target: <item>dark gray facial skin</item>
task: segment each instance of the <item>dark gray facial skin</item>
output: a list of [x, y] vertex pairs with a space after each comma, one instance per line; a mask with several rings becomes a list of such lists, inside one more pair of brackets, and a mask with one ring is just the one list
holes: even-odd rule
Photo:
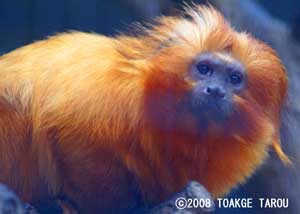
[[202, 53], [191, 66], [190, 73], [192, 80], [195, 81], [195, 85], [191, 93], [191, 109], [198, 117], [201, 120], [221, 122], [225, 120], [230, 116], [234, 109], [233, 95], [241, 92], [244, 88], [246, 84], [246, 73], [245, 69], [241, 63], [226, 53]]

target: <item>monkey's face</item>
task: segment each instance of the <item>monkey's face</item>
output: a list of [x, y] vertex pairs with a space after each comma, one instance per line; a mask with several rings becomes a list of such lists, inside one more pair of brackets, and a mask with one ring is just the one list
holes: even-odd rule
[[240, 94], [244, 89], [246, 85], [247, 75], [244, 66], [237, 60], [232, 57], [227, 53], [211, 53], [207, 52], [199, 55], [189, 68], [189, 77], [193, 83], [193, 87], [190, 94], [190, 103], [191, 111], [201, 120], [202, 124], [206, 121], [213, 120], [217, 122], [222, 122], [230, 117], [235, 107], [234, 102], [234, 96]]

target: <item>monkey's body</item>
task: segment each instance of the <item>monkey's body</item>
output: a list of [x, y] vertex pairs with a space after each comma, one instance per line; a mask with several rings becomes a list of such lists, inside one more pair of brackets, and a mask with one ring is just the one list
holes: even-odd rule
[[[2, 169], [0, 173], [0, 182], [7, 184], [19, 193], [24, 201], [35, 201], [60, 194], [63, 189], [70, 192], [73, 200], [83, 201], [87, 208], [86, 213], [91, 213], [90, 209], [96, 209], [91, 204], [96, 204], [103, 209], [107, 206], [113, 207], [131, 200], [133, 192], [129, 184], [134, 184], [133, 177], [129, 175], [127, 170], [116, 147], [123, 147], [137, 139], [133, 135], [138, 130], [130, 130], [127, 114], [135, 114], [135, 112], [127, 112], [122, 106], [130, 106], [132, 101], [127, 98], [133, 95], [137, 84], [130, 75], [116, 71], [113, 67], [118, 54], [113, 48], [110, 40], [100, 36], [78, 33], [64, 35], [26, 47], [1, 58], [0, 62], [1, 100], [1, 139], [0, 146], [1, 150], [0, 165]], [[123, 84], [131, 91], [124, 91], [119, 84]], [[118, 127], [114, 127], [110, 120], [117, 120]], [[98, 106], [92, 106], [94, 101], [102, 103]], [[119, 111], [121, 115], [114, 115], [112, 111]], [[78, 63], [78, 53], [82, 61]], [[31, 63], [25, 68], [24, 63]], [[131, 109], [139, 107], [133, 105]]]
[[[279, 60], [270, 48], [243, 34], [239, 34], [231, 30], [216, 11], [206, 8], [198, 8], [196, 13], [203, 13], [203, 17], [194, 15], [194, 21], [172, 18], [164, 18], [161, 25], [144, 37], [138, 38], [127, 37], [109, 38], [97, 35], [81, 33], [62, 34], [43, 41], [37, 42], [0, 57], [0, 181], [11, 187], [28, 203], [63, 194], [76, 203], [82, 213], [118, 213], [133, 209], [142, 201], [147, 204], [157, 203], [179, 190], [190, 180], [198, 180], [215, 196], [225, 195], [235, 185], [244, 181], [265, 159], [269, 145], [278, 143], [279, 114], [286, 90], [286, 77]], [[222, 53], [229, 45], [231, 49], [229, 56], [243, 62], [249, 75], [246, 91], [234, 99], [236, 108], [226, 122], [203, 122], [190, 111], [187, 103], [191, 86], [184, 77], [194, 59], [203, 52], [211, 52]], [[196, 29], [200, 24], [204, 25], [194, 35], [186, 33]], [[176, 32], [174, 45], [171, 32]], [[185, 40], [185, 44], [177, 44]]]

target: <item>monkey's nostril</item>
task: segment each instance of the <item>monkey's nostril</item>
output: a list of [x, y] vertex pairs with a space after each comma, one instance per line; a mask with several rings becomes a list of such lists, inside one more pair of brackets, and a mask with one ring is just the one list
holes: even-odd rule
[[211, 96], [215, 98], [225, 98], [226, 93], [225, 92], [222, 88], [218, 87], [207, 87], [204, 89], [204, 93], [207, 95]]
[[220, 98], [224, 98], [225, 96], [225, 92], [220, 91], [218, 95]]
[[207, 95], [211, 94], [211, 88], [210, 87], [206, 87], [204, 91], [206, 95], [207, 93]]

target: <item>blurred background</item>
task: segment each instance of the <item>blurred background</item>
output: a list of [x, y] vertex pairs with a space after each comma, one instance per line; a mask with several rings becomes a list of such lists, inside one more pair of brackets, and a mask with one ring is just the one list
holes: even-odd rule
[[[299, 76], [300, 62], [300, 4], [298, 0], [222, 0], [210, 0], [208, 2], [222, 11], [236, 29], [249, 32], [268, 43], [278, 52], [289, 72], [290, 84], [289, 99], [284, 111], [281, 136], [284, 149], [294, 162], [294, 166], [289, 168], [284, 166], [272, 152], [268, 161], [246, 184], [233, 191], [229, 197], [252, 197], [255, 205], [260, 197], [269, 198], [274, 197], [289, 198], [289, 209], [261, 209], [257, 207], [253, 209], [219, 209], [216, 213], [225, 214], [229, 213], [286, 214], [300, 214], [300, 145], [299, 141], [300, 137], [300, 80]], [[175, 15], [181, 7], [183, 1], [179, 0], [62, 0], [0, 0], [0, 55], [8, 52], [16, 48], [32, 42], [63, 31], [74, 30], [99, 33], [112, 36], [121, 31], [126, 32], [130, 23], [135, 22], [150, 22], [158, 15]], [[197, 3], [206, 3], [207, 1], [193, 1]], [[192, 1], [184, 0], [188, 3]]]

